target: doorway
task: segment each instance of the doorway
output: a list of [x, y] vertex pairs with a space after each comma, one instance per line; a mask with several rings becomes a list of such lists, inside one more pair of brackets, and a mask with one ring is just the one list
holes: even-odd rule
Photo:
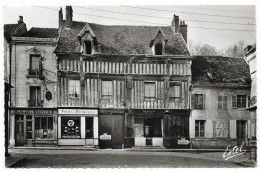
[[245, 145], [246, 143], [246, 121], [242, 120], [238, 120], [237, 123], [237, 145], [239, 146], [244, 142]]
[[15, 133], [16, 133], [15, 138], [16, 136], [15, 141], [16, 141], [15, 144], [17, 146], [23, 146], [24, 144], [24, 121], [23, 117], [25, 117], [21, 115], [17, 115], [16, 118]]

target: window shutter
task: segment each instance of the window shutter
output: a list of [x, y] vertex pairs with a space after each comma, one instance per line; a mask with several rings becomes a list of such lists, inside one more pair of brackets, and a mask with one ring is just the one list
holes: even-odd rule
[[207, 95], [203, 94], [203, 110], [207, 109], [205, 108], [205, 104], [206, 100], [205, 102], [206, 98], [205, 100], [206, 96]]
[[191, 94], [191, 109], [194, 109], [195, 104], [194, 100], [195, 102], [195, 94]]
[[248, 94], [247, 99], [247, 107], [250, 107], [250, 96]]
[[237, 96], [232, 96], [232, 108], [237, 108]]

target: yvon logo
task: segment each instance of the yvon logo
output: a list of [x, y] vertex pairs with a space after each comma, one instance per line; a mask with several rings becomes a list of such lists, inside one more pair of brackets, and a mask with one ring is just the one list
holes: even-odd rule
[[226, 161], [227, 160], [234, 157], [238, 156], [245, 153], [247, 151], [243, 149], [244, 143], [245, 142], [243, 142], [240, 147], [236, 146], [235, 146], [232, 148], [230, 148], [230, 145], [227, 146], [225, 152], [223, 153], [223, 157]]

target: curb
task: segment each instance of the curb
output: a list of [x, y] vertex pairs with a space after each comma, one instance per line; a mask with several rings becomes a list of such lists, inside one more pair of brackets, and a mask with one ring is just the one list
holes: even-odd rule
[[192, 153], [196, 152], [194, 153], [207, 152], [223, 152], [226, 150], [224, 149], [126, 149], [126, 151], [130, 151], [145, 152], [190, 152]]

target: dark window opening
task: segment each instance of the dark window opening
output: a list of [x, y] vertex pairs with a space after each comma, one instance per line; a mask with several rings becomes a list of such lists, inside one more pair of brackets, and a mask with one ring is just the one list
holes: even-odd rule
[[35, 117], [35, 139], [52, 139], [54, 138], [53, 121], [53, 117]]
[[203, 94], [195, 94], [194, 108], [197, 109], [201, 109], [202, 111], [203, 107]]
[[92, 54], [92, 48], [91, 41], [85, 41], [85, 54]]
[[245, 95], [237, 95], [237, 108], [246, 108], [246, 100], [247, 96]]
[[162, 44], [159, 43], [155, 45], [155, 55], [162, 55], [162, 47], [163, 49]]
[[161, 120], [161, 118], [135, 118], [135, 136], [153, 137], [162, 137]]

